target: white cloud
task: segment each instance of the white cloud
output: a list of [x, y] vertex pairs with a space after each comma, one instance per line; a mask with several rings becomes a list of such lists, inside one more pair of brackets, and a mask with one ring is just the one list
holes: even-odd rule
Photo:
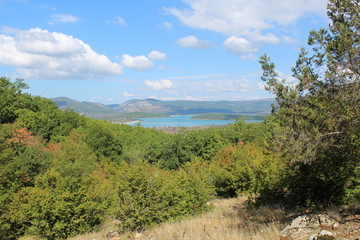
[[90, 46], [82, 41], [71, 36], [55, 32], [50, 32], [37, 28], [26, 30], [11, 29], [7, 28], [6, 31], [9, 35], [0, 34], [0, 65], [5, 66], [11, 66], [16, 67], [19, 75], [24, 78], [35, 79], [73, 79], [100, 78], [105, 76], [122, 74], [122, 69], [121, 65], [111, 62], [105, 55], [99, 54], [92, 50]]
[[172, 88], [176, 87], [175, 86], [173, 82], [167, 79], [163, 79], [159, 81], [155, 81], [145, 80], [144, 83], [147, 87], [151, 88], [151, 89], [159, 91], [160, 90], [164, 90]]
[[245, 59], [249, 59], [254, 58], [252, 54], [259, 51], [258, 50], [256, 47], [255, 48], [251, 42], [244, 38], [233, 36], [231, 36], [224, 41], [224, 45], [229, 52], [233, 54], [238, 55], [243, 58]]
[[204, 79], [217, 78], [227, 76], [223, 74], [208, 74], [210, 75], [205, 75], [189, 76], [181, 76], [171, 77], [171, 79], [182, 79], [182, 80], [186, 79], [197, 80]]
[[265, 90], [265, 86], [267, 85], [263, 82], [258, 82], [257, 85], [260, 90]]
[[287, 43], [288, 44], [294, 44], [298, 42], [298, 40], [294, 38], [287, 36], [283, 36], [282, 38], [283, 42]]
[[154, 64], [145, 56], [144, 55], [138, 56], [134, 56], [134, 57], [127, 54], [123, 54], [125, 55], [122, 55], [122, 64], [127, 67], [131, 68], [135, 70], [142, 71], [147, 70], [152, 68]]
[[291, 75], [293, 74], [282, 73], [284, 72], [277, 71], [277, 73], [280, 79], [284, 80], [285, 81], [284, 84], [288, 86], [293, 86], [297, 84], [300, 81]]
[[270, 41], [275, 41], [275, 39], [269, 35], [263, 34], [263, 31], [289, 25], [294, 23], [304, 16], [311, 14], [318, 15], [326, 17], [326, 7], [327, 1], [317, 0], [256, 0], [252, 1], [246, 0], [225, 0], [219, 1], [197, 0], [182, 0], [190, 6], [184, 9], [172, 8], [166, 8], [165, 10], [178, 18], [184, 24], [195, 28], [212, 30], [218, 32], [228, 35], [245, 36], [255, 40], [260, 36], [264, 36], [264, 40], [269, 41], [268, 37], [271, 37]]
[[132, 97], [135, 95], [127, 92], [123, 92], [122, 96], [123, 95], [125, 97]]
[[119, 16], [114, 17], [112, 20], [110, 20], [106, 21], [107, 24], [113, 24], [118, 25], [125, 26], [127, 25], [125, 19]]
[[166, 54], [162, 53], [158, 51], [153, 51], [149, 53], [148, 56], [150, 59], [155, 60], [162, 60], [166, 59]]
[[[158, 89], [162, 89], [162, 91], [158, 91], [155, 97], [150, 97], [152, 98], [159, 99], [172, 98], [180, 100], [188, 99], [189, 100], [239, 100], [268, 98], [273, 97], [271, 94], [264, 90], [263, 85], [259, 85], [261, 74], [257, 73], [255, 73], [245, 75], [219, 74], [204, 76], [175, 76], [168, 78], [169, 80], [176, 79], [176, 84], [171, 88], [165, 89], [158, 87]], [[147, 85], [153, 89], [156, 81], [148, 81]], [[153, 93], [146, 92], [147, 96]]]
[[192, 35], [186, 37], [184, 37], [180, 39], [176, 42], [180, 47], [187, 48], [208, 48], [212, 46], [213, 45], [209, 42], [205, 40], [200, 40], [196, 37]]
[[49, 20], [49, 25], [53, 25], [57, 23], [72, 23], [80, 21], [78, 20], [80, 19], [75, 16], [67, 14], [54, 14], [50, 16], [51, 20], [50, 22]]
[[161, 26], [166, 29], [171, 29], [173, 27], [172, 23], [168, 22], [163, 22]]
[[186, 99], [186, 96], [192, 96], [200, 99], [197, 100], [230, 100], [249, 99], [254, 97], [252, 96], [264, 96], [261, 98], [271, 97], [271, 94], [267, 93], [264, 89], [260, 87], [258, 83], [261, 76], [260, 72], [244, 75], [218, 74], [203, 76], [175, 76], [168, 79], [176, 79], [176, 90], [175, 94], [171, 94], [172, 97], [176, 97], [178, 99]]
[[233, 80], [213, 81], [209, 81], [205, 83], [205, 90], [211, 92], [249, 92], [253, 88], [246, 79], [243, 79], [239, 80]]
[[249, 37], [254, 41], [267, 43], [276, 44], [280, 42], [280, 39], [273, 34], [271, 33], [266, 34], [262, 34], [258, 31], [254, 31]]

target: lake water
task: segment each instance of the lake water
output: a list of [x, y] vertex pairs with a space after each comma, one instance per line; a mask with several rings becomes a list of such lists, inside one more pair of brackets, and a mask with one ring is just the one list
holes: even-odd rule
[[[152, 118], [138, 119], [141, 121], [137, 122], [133, 122], [128, 124], [133, 126], [140, 122], [141, 126], [150, 128], [157, 127], [185, 127], [198, 126], [219, 125], [224, 125], [233, 123], [236, 121], [224, 120], [199, 120], [191, 119], [192, 116], [188, 115], [184, 116], [180, 116], [174, 116], [163, 118]], [[251, 122], [256, 122], [254, 121], [248, 121]]]

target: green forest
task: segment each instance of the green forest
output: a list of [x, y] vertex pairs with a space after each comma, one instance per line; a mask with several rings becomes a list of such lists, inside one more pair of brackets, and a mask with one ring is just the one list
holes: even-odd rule
[[263, 204], [280, 203], [290, 208], [303, 207], [317, 209], [348, 204], [359, 204], [360, 198], [360, 67], [360, 30], [358, 1], [344, 0], [330, 0], [328, 7], [328, 15], [331, 23], [328, 29], [315, 30], [310, 33], [307, 47], [302, 49], [292, 71], [298, 81], [297, 85], [289, 85], [278, 76], [275, 65], [266, 54], [261, 57], [260, 62], [266, 87], [276, 98], [271, 115], [259, 123], [246, 123], [240, 118], [234, 124], [222, 127], [191, 131], [184, 129], [175, 134], [167, 134], [157, 130], [118, 124], [86, 118], [69, 109], [60, 110], [53, 101], [26, 93], [27, 86], [22, 79], [12, 80], [6, 77], [0, 77], [0, 239], [11, 240], [24, 235], [32, 235], [44, 239], [64, 239], [78, 234], [96, 230], [107, 217], [119, 220], [118, 228], [120, 232], [131, 230], [141, 231], [157, 224], [199, 214], [212, 208], [207, 203], [212, 199], [246, 195], [255, 207]]

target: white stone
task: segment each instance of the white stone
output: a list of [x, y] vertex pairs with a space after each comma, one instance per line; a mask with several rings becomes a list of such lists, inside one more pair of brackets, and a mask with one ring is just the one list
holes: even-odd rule
[[308, 240], [317, 240], [317, 234], [314, 234], [310, 236]]

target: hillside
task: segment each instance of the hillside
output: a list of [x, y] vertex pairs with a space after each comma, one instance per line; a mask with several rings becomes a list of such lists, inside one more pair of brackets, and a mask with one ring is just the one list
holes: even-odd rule
[[115, 109], [121, 112], [155, 112], [168, 114], [173, 115], [201, 114], [206, 113], [231, 113], [252, 114], [267, 115], [270, 113], [271, 105], [274, 101], [273, 99], [249, 100], [239, 101], [188, 101], [184, 100], [178, 101], [163, 101], [151, 99], [140, 100], [140, 99], [126, 101], [126, 102], [117, 106], [112, 105], [113, 109]]
[[[60, 109], [64, 110], [67, 108], [73, 109], [76, 112], [85, 116], [96, 119], [115, 120], [119, 123], [129, 121], [133, 119], [142, 118], [162, 117], [166, 117], [169, 115], [159, 113], [139, 112], [135, 112], [131, 113], [127, 112], [120, 112], [106, 105], [100, 103], [86, 102], [80, 102], [69, 98], [63, 97], [59, 97], [50, 99], [55, 102]], [[114, 106], [118, 106], [117, 104]]]
[[131, 119], [153, 117], [166, 117], [167, 115], [210, 114], [208, 113], [227, 114], [256, 115], [264, 116], [270, 114], [271, 104], [273, 103], [273, 99], [252, 100], [244, 101], [163, 101], [151, 99], [143, 99], [145, 100], [136, 99], [127, 101], [121, 104], [117, 104], [105, 105], [100, 103], [86, 102], [81, 102], [65, 97], [59, 97], [50, 99], [57, 104], [59, 108], [63, 110], [67, 108], [71, 108], [76, 112], [91, 118], [102, 119]]
[[58, 97], [56, 98], [51, 98], [50, 100], [54, 101], [58, 106], [60, 109], [65, 110], [66, 108], [70, 108], [74, 110], [75, 112], [86, 115], [99, 114], [113, 114], [117, 112], [107, 106], [100, 103], [84, 102], [80, 102], [70, 98], [64, 97]]

